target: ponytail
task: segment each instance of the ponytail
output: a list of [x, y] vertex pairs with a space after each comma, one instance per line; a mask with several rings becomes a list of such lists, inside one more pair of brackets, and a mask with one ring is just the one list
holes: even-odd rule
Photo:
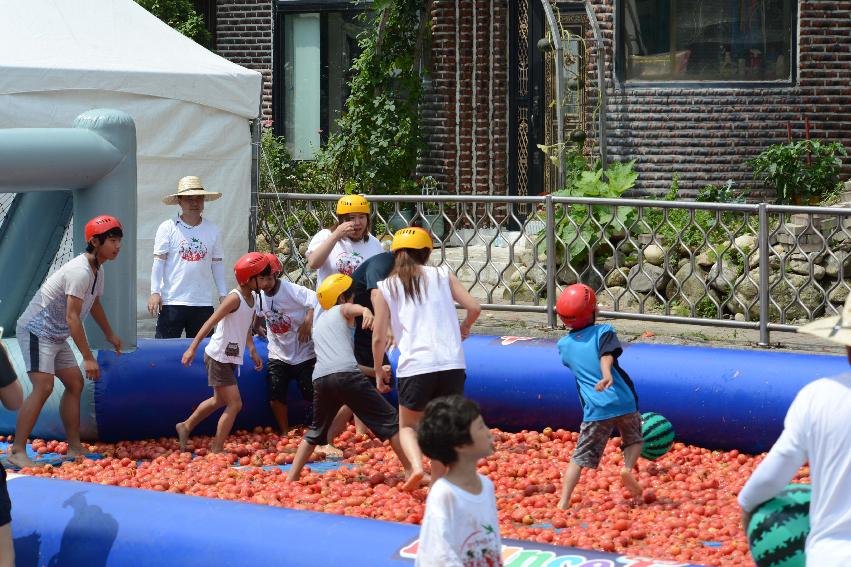
[[[424, 291], [424, 285], [422, 281], [422, 273], [420, 267], [428, 261], [431, 252], [431, 248], [415, 249], [403, 248], [394, 251], [394, 266], [390, 276], [394, 275], [399, 279], [406, 297], [417, 302], [421, 302]], [[398, 299], [397, 294], [398, 287], [394, 286], [392, 292], [394, 299]]]

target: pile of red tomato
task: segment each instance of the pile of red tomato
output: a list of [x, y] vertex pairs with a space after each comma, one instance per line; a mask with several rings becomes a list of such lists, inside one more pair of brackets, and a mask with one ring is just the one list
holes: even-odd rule
[[[620, 438], [611, 439], [599, 469], [584, 471], [569, 511], [557, 510], [561, 475], [575, 446], [577, 433], [547, 428], [541, 432], [510, 433], [494, 430], [495, 453], [479, 463], [479, 471], [494, 480], [503, 537], [712, 565], [752, 565], [735, 497], [760, 459], [734, 451], [722, 452], [676, 443], [668, 454], [654, 462], [639, 460], [638, 477], [645, 490], [641, 503], [629, 498], [618, 480], [621, 465]], [[421, 522], [427, 489], [407, 493], [398, 487], [403, 471], [388, 445], [357, 434], [350, 428], [336, 440], [350, 466], [320, 474], [306, 470], [298, 482], [287, 482], [279, 467], [264, 471], [263, 466], [289, 464], [301, 438], [299, 431], [283, 437], [258, 427], [252, 432], [240, 431], [229, 439], [225, 454], [208, 454], [210, 438], [194, 437], [194, 454], [178, 452], [176, 438], [92, 445], [92, 451], [107, 456], [98, 460], [84, 459], [36, 469], [23, 469], [25, 474], [178, 493], [410, 523]], [[36, 452], [65, 452], [65, 443], [33, 441]], [[805, 466], [793, 482], [809, 482], [809, 472]]]

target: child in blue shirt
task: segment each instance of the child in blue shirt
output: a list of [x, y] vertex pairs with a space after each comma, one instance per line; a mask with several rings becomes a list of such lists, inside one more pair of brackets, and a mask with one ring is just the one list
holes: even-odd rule
[[597, 305], [594, 290], [583, 284], [574, 284], [564, 290], [557, 303], [556, 309], [562, 320], [572, 331], [557, 342], [562, 363], [574, 373], [580, 401], [583, 409], [583, 418], [576, 447], [564, 476], [559, 508], [566, 509], [571, 505], [571, 496], [578, 482], [583, 468], [594, 468], [598, 466], [613, 428], [617, 427], [621, 435], [624, 465], [621, 471], [621, 479], [624, 485], [635, 498], [641, 498], [643, 490], [632, 472], [643, 446], [640, 415], [637, 406], [637, 397], [632, 381], [616, 360], [623, 351], [614, 329], [609, 324], [595, 324]]

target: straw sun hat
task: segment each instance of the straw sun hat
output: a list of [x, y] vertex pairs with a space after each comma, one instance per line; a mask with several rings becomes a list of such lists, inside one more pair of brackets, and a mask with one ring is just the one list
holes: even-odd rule
[[851, 347], [851, 295], [849, 295], [839, 316], [823, 318], [812, 322], [798, 329], [798, 332], [807, 334], [822, 338]]
[[178, 204], [178, 197], [183, 196], [194, 196], [203, 195], [205, 202], [215, 201], [223, 195], [218, 192], [211, 192], [205, 190], [200, 178], [196, 176], [186, 176], [181, 178], [178, 184], [178, 192], [167, 196], [162, 200], [164, 204], [169, 205]]

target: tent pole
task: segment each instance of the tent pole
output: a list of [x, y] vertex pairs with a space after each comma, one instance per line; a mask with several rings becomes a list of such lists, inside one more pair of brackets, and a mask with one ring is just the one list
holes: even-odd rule
[[248, 237], [248, 251], [256, 251], [258, 218], [258, 202], [260, 167], [261, 122], [262, 112], [262, 107], [257, 117], [250, 122], [252, 158], [251, 175], [250, 202], [250, 207], [248, 223], [249, 232]]

